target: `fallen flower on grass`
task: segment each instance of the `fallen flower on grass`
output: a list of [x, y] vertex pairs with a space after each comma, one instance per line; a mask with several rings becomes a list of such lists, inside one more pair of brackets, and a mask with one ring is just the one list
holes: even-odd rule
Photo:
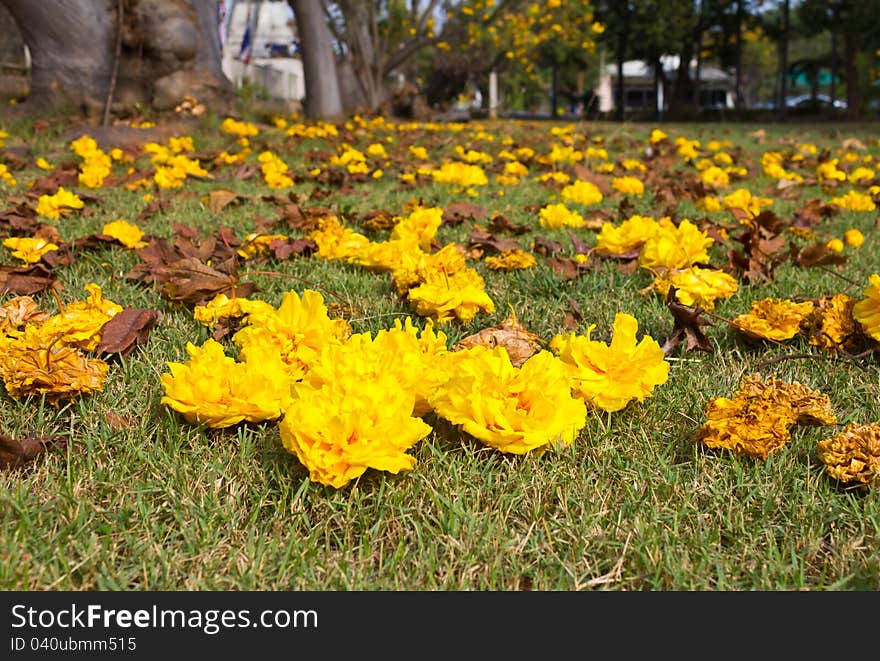
[[105, 224], [102, 229], [102, 234], [109, 236], [118, 241], [124, 246], [131, 249], [141, 248], [146, 246], [147, 242], [143, 241], [144, 232], [138, 227], [122, 219], [118, 219], [110, 223]]
[[863, 294], [864, 298], [855, 303], [853, 307], [853, 317], [860, 325], [864, 329], [865, 333], [875, 340], [880, 341], [880, 274], [874, 273], [869, 278], [869, 286], [864, 290]]
[[506, 453], [523, 454], [532, 451], [545, 452], [549, 447], [570, 445], [586, 423], [586, 408], [583, 400], [573, 397], [566, 366], [548, 351], [540, 351], [527, 360], [518, 368], [513, 365], [505, 347], [499, 346], [492, 349], [479, 346], [443, 355], [443, 361], [449, 377], [432, 395], [429, 402], [437, 414], [489, 446]]
[[706, 420], [696, 432], [695, 441], [711, 448], [727, 449], [737, 454], [763, 459], [782, 448], [789, 439], [791, 426], [798, 424], [812, 424], [828, 425], [836, 423], [836, 418], [827, 395], [810, 389], [797, 382], [791, 383], [783, 381], [772, 375], [765, 380], [757, 373], [744, 378], [733, 398], [715, 397], [710, 400], [705, 409]]
[[801, 326], [813, 310], [814, 304], [810, 301], [796, 303], [792, 301], [769, 298], [765, 298], [752, 303], [749, 312], [737, 316], [731, 322], [731, 326], [736, 330], [750, 337], [758, 339], [766, 339], [778, 341], [790, 339], [801, 330]]
[[3, 240], [3, 246], [10, 250], [12, 256], [23, 261], [27, 264], [36, 263], [40, 261], [44, 254], [53, 250], [58, 250], [59, 246], [41, 237], [10, 237]]
[[164, 393], [161, 403], [178, 412], [191, 424], [204, 424], [216, 428], [228, 427], [243, 421], [255, 423], [279, 418], [290, 399], [291, 377], [288, 369], [276, 352], [268, 348], [252, 347], [248, 360], [240, 362], [225, 354], [223, 345], [209, 338], [201, 348], [187, 342], [188, 361], [184, 363], [171, 362], [167, 364], [170, 371], [161, 375], [161, 385]]
[[84, 202], [76, 194], [66, 190], [63, 186], [59, 186], [57, 192], [53, 195], [46, 194], [39, 197], [36, 212], [39, 215], [54, 219], [59, 219], [62, 215], [66, 215], [84, 207]]
[[309, 383], [297, 383], [293, 389], [293, 400], [285, 407], [284, 416], [279, 425], [282, 444], [308, 469], [311, 481], [340, 489], [371, 468], [394, 473], [412, 469], [417, 460], [406, 451], [431, 432], [431, 427], [419, 418], [413, 416], [414, 398], [412, 393], [401, 388], [395, 374], [379, 373], [368, 383], [353, 375], [316, 386]]
[[816, 447], [818, 458], [824, 463], [827, 474], [836, 479], [846, 483], [852, 482], [870, 485], [880, 482], [880, 425], [850, 423], [841, 432], [819, 442]]
[[651, 396], [655, 387], [663, 384], [668, 380], [669, 368], [663, 350], [655, 340], [647, 335], [637, 342], [636, 337], [638, 321], [629, 314], [618, 312], [614, 318], [611, 344], [592, 340], [590, 336], [596, 325], [590, 325], [585, 336], [572, 333], [556, 335], [551, 341], [550, 346], [568, 368], [572, 391], [577, 395], [600, 409], [610, 412], [621, 410], [632, 400], [642, 401]]
[[48, 339], [38, 326], [26, 325], [23, 332], [13, 337], [0, 337], [0, 370], [8, 395], [15, 400], [28, 395], [44, 395], [47, 402], [57, 407], [60, 401], [102, 390], [109, 366], [102, 360], [89, 358], [77, 348]]

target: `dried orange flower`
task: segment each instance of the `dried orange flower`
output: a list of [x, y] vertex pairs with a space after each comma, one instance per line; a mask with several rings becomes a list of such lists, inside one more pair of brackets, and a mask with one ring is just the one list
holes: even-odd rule
[[809, 389], [799, 383], [787, 383], [772, 375], [765, 381], [759, 373], [744, 378], [733, 398], [715, 397], [707, 404], [705, 414], [706, 420], [697, 431], [694, 440], [711, 448], [726, 448], [737, 454], [764, 459], [781, 448], [790, 439], [790, 427], [797, 423], [808, 424], [833, 424], [837, 421], [826, 395]]
[[822, 307], [817, 307], [811, 318], [816, 319], [811, 325], [813, 329], [810, 334], [810, 344], [829, 350], [836, 350], [845, 344], [856, 332], [856, 323], [853, 317], [853, 310], [856, 300], [842, 293], [837, 293]]
[[23, 332], [15, 338], [0, 338], [0, 370], [8, 395], [14, 399], [29, 395], [43, 394], [51, 405], [58, 406], [60, 401], [102, 390], [109, 367], [103, 360], [89, 358], [77, 348], [48, 340], [37, 326], [26, 325]]
[[817, 455], [825, 465], [827, 473], [834, 478], [843, 482], [854, 482], [870, 485], [880, 482], [880, 424], [860, 424], [850, 423], [841, 432], [817, 443]]
[[509, 271], [531, 268], [537, 264], [535, 257], [532, 253], [519, 249], [503, 250], [498, 256], [487, 256], [484, 261], [490, 270]]
[[774, 340], [778, 341], [790, 339], [800, 331], [801, 325], [813, 310], [814, 304], [809, 301], [798, 303], [788, 300], [767, 298], [753, 302], [748, 313], [742, 314], [733, 319], [731, 324], [734, 329], [754, 338]]

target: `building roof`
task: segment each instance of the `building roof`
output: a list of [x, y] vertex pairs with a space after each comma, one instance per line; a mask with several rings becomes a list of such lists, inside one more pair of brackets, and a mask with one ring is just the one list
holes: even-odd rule
[[[623, 74], [625, 78], [641, 78], [652, 81], [654, 77], [653, 67], [642, 60], [630, 60], [623, 63]], [[721, 82], [726, 83], [732, 81], [732, 76], [719, 67], [703, 62], [700, 67], [700, 80], [708, 82]], [[666, 80], [673, 80], [677, 78], [680, 59], [678, 55], [665, 55], [660, 58]], [[615, 78], [617, 74], [617, 64], [607, 64], [605, 72]], [[690, 74], [692, 78], [696, 78], [696, 61], [692, 60], [690, 64]]]

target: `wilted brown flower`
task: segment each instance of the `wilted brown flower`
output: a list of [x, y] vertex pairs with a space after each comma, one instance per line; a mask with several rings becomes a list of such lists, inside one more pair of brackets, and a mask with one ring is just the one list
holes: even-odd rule
[[830, 476], [843, 482], [856, 482], [869, 485], [880, 482], [880, 424], [859, 424], [851, 423], [846, 426], [843, 431], [817, 444], [817, 455], [826, 466], [826, 471]]

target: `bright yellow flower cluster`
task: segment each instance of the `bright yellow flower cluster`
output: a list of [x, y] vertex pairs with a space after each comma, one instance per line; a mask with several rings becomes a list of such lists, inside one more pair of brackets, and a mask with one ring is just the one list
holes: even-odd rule
[[880, 274], [874, 273], [869, 278], [869, 284], [862, 294], [865, 297], [855, 303], [852, 310], [853, 317], [860, 325], [866, 334], [875, 340], [880, 342]]
[[590, 182], [582, 180], [576, 180], [576, 181], [564, 187], [561, 192], [561, 197], [565, 201], [571, 202], [588, 206], [601, 202], [603, 198], [602, 193], [596, 185]]
[[117, 240], [123, 245], [128, 248], [133, 249], [144, 247], [148, 244], [143, 240], [144, 232], [138, 227], [122, 219], [118, 219], [110, 223], [105, 224], [102, 229], [102, 234], [109, 236]]
[[584, 226], [584, 219], [581, 214], [574, 210], [568, 208], [565, 204], [559, 203], [553, 203], [545, 206], [539, 211], [539, 222], [541, 227], [550, 228], [556, 228], [571, 227], [575, 228]]
[[96, 141], [88, 135], [83, 135], [71, 143], [69, 148], [83, 160], [79, 167], [78, 181], [81, 186], [94, 189], [102, 186], [106, 178], [112, 173], [112, 160], [110, 156], [100, 149]]
[[60, 249], [58, 245], [52, 243], [41, 237], [10, 237], [3, 240], [3, 246], [11, 251], [12, 256], [29, 264], [39, 262], [44, 254], [51, 251]]
[[766, 207], [772, 206], [773, 200], [769, 198], [755, 196], [747, 189], [741, 188], [721, 198], [725, 209], [731, 210], [737, 209], [744, 211], [751, 217], [757, 216]]
[[865, 212], [875, 211], [876, 206], [871, 196], [854, 190], [850, 190], [843, 195], [832, 198], [829, 203], [850, 211]]
[[287, 188], [293, 186], [293, 181], [289, 174], [289, 168], [285, 162], [278, 156], [272, 152], [267, 150], [259, 154], [258, 159], [261, 164], [261, 170], [265, 181], [268, 186], [273, 189], [278, 189]]
[[676, 226], [671, 223], [660, 223], [656, 232], [646, 240], [639, 253], [638, 262], [640, 267], [656, 272], [675, 269], [683, 269], [698, 263], [705, 263], [709, 261], [707, 250], [715, 241], [688, 219], [684, 219]]
[[617, 191], [624, 194], [629, 194], [639, 196], [643, 194], [645, 189], [642, 181], [636, 177], [630, 176], [624, 176], [622, 177], [616, 177], [612, 179], [612, 188]]
[[543, 451], [551, 447], [570, 445], [586, 422], [586, 409], [583, 401], [572, 397], [567, 368], [549, 352], [541, 351], [533, 355], [518, 368], [511, 363], [507, 350], [501, 345], [491, 349], [480, 346], [445, 355], [449, 378], [432, 396], [430, 402], [437, 414], [460, 427], [467, 433], [494, 448], [506, 453], [521, 454], [531, 451]]
[[8, 186], [15, 186], [17, 182], [13, 174], [9, 169], [7, 165], [0, 163], [0, 182], [2, 182]]
[[455, 185], [464, 188], [470, 188], [474, 186], [484, 186], [488, 184], [488, 179], [483, 169], [479, 166], [456, 161], [443, 163], [439, 169], [429, 171], [430, 174], [437, 183]]
[[828, 396], [808, 388], [797, 382], [791, 383], [783, 381], [772, 375], [765, 381], [759, 373], [744, 378], [733, 398], [719, 397], [712, 398], [705, 408], [706, 420], [697, 431], [694, 440], [711, 448], [725, 448], [737, 454], [764, 459], [781, 448], [790, 437], [790, 429], [794, 424], [825, 425], [835, 424], [837, 420]]
[[181, 188], [188, 176], [209, 178], [213, 177], [201, 164], [198, 159], [190, 158], [185, 152], [194, 152], [194, 147], [191, 137], [171, 137], [165, 145], [153, 142], [144, 144], [143, 150], [151, 155], [151, 162], [157, 167], [152, 179], [158, 187], [164, 189], [172, 189]]
[[617, 313], [613, 323], [611, 343], [607, 344], [590, 338], [596, 324], [589, 325], [586, 335], [572, 333], [555, 335], [549, 346], [567, 366], [574, 393], [596, 407], [609, 412], [621, 410], [632, 400], [641, 401], [651, 396], [655, 387], [663, 384], [668, 380], [669, 366], [661, 347], [654, 339], [646, 335], [638, 342], [636, 338], [638, 323], [634, 317], [625, 313]]
[[724, 271], [694, 266], [686, 268], [668, 271], [657, 276], [651, 286], [665, 299], [670, 287], [675, 287], [677, 300], [684, 305], [692, 307], [700, 307], [706, 310], [713, 310], [716, 300], [729, 298], [739, 290], [738, 280]]
[[58, 219], [63, 215], [67, 215], [78, 209], [82, 209], [84, 205], [83, 201], [74, 193], [67, 190], [62, 186], [59, 186], [57, 192], [53, 195], [44, 194], [39, 197], [36, 211], [38, 215], [44, 216], [49, 218]]
[[659, 231], [659, 223], [652, 218], [636, 214], [624, 220], [617, 226], [610, 222], [603, 223], [597, 236], [595, 251], [604, 255], [621, 255], [640, 250], [645, 243]]
[[226, 117], [223, 121], [220, 128], [223, 133], [236, 136], [241, 138], [256, 137], [259, 133], [258, 127], [255, 124], [248, 122], [236, 120], [230, 117]]

